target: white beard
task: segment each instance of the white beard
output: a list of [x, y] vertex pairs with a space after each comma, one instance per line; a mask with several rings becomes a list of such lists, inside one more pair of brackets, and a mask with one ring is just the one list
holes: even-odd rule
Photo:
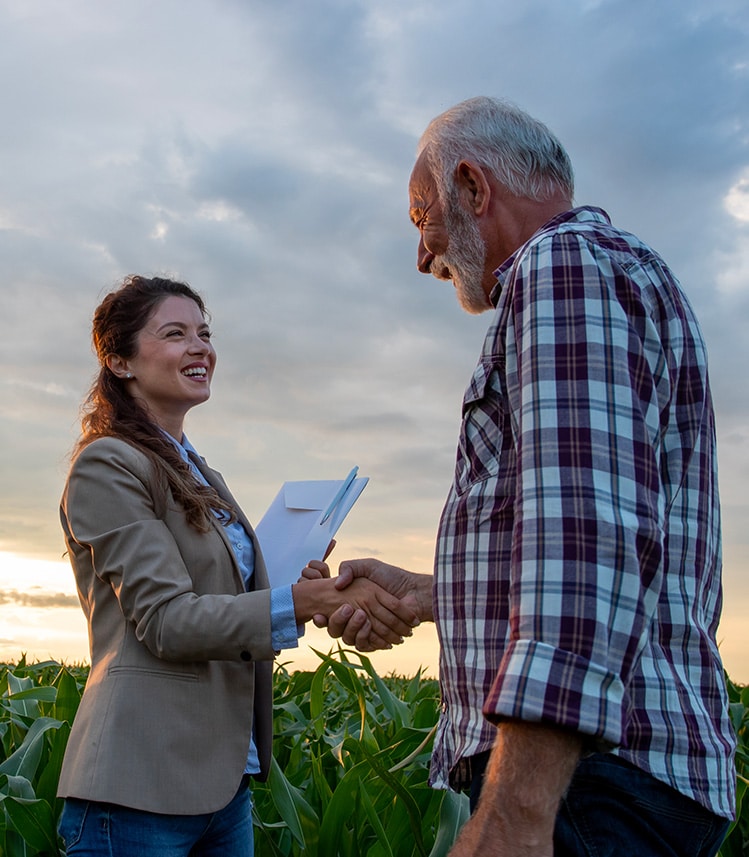
[[470, 314], [479, 314], [491, 308], [491, 304], [484, 289], [483, 284], [487, 253], [486, 244], [481, 235], [475, 219], [466, 213], [459, 202], [455, 201], [445, 206], [444, 220], [448, 236], [448, 248], [446, 252], [432, 261], [431, 271], [437, 278], [452, 280], [456, 290], [458, 300], [462, 308]]

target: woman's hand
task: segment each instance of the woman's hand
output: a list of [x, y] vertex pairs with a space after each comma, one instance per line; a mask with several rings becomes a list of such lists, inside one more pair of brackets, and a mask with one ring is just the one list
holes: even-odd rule
[[307, 565], [302, 571], [299, 580], [304, 580], [329, 579], [331, 575], [329, 566], [325, 562], [316, 560], [310, 560]]
[[330, 569], [325, 560], [329, 557], [336, 545], [336, 540], [332, 539], [329, 543], [322, 561], [314, 560], [310, 560], [307, 565], [302, 571], [299, 580], [306, 579], [310, 579], [331, 578]]

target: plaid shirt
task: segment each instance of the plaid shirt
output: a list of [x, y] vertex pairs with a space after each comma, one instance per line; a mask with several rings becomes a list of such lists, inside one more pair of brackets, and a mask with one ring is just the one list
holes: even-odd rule
[[721, 605], [721, 552], [714, 419], [707, 377], [705, 349], [695, 316], [677, 281], [659, 256], [633, 236], [613, 228], [602, 210], [582, 207], [552, 219], [497, 271], [496, 312], [465, 396], [454, 480], [441, 518], [435, 558], [435, 613], [440, 642], [443, 710], [436, 739], [431, 778], [434, 786], [462, 785], [463, 758], [492, 747], [496, 723], [506, 718], [554, 724], [589, 736], [589, 749], [609, 749], [722, 816], [734, 815], [733, 731], [728, 718], [723, 672], [715, 638]]

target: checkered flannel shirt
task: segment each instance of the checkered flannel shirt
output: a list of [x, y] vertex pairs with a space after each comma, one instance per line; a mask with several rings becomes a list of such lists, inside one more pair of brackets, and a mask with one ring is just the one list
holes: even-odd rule
[[431, 779], [435, 786], [459, 785], [465, 757], [492, 747], [496, 724], [506, 717], [557, 725], [585, 735], [591, 749], [609, 749], [722, 816], [732, 817], [734, 807], [733, 732], [728, 717], [723, 671], [715, 639], [721, 604], [721, 550], [714, 421], [702, 335], [687, 299], [661, 257], [633, 236], [614, 228], [601, 209], [579, 208], [552, 219], [497, 271], [496, 312], [465, 396], [454, 480], [442, 515], [435, 557], [435, 609], [440, 642], [443, 709], [436, 739]]

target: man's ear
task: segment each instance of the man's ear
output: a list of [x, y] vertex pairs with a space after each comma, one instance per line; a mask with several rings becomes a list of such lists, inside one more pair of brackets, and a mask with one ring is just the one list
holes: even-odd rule
[[108, 355], [106, 359], [106, 365], [114, 375], [120, 378], [124, 378], [133, 377], [129, 370], [127, 361], [122, 358], [118, 355]]
[[488, 210], [491, 194], [491, 188], [484, 169], [473, 162], [464, 160], [459, 163], [456, 172], [456, 179], [460, 196], [464, 203], [476, 216], [480, 216]]

